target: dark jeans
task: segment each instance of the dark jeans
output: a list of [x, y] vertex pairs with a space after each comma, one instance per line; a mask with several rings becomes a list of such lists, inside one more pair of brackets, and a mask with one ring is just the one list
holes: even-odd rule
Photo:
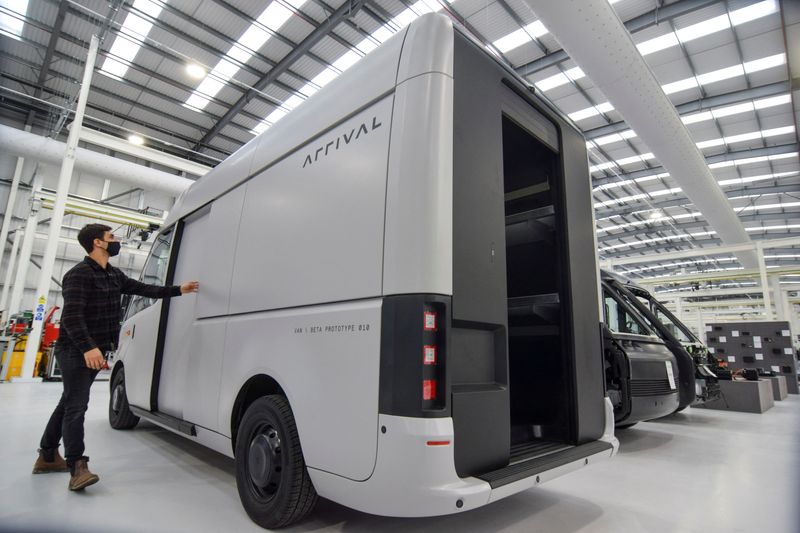
[[83, 354], [72, 346], [56, 345], [55, 355], [62, 375], [63, 392], [60, 400], [49, 420], [40, 443], [40, 447], [46, 459], [58, 448], [59, 442], [63, 437], [66, 461], [71, 468], [75, 461], [83, 456], [85, 450], [84, 441], [84, 423], [85, 413], [88, 407], [90, 388], [99, 371], [86, 368]]

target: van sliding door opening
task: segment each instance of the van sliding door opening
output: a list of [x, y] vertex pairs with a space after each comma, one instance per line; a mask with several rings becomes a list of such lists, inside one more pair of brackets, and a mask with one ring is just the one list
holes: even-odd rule
[[505, 201], [506, 269], [508, 308], [508, 325], [512, 460], [516, 454], [535, 452], [533, 444], [564, 443], [569, 440], [569, 405], [567, 371], [562, 339], [563, 323], [561, 288], [563, 284], [559, 244], [561, 236], [556, 222], [554, 197], [558, 192], [559, 156], [520, 124], [525, 117], [514, 118], [503, 113], [502, 124], [503, 179]]

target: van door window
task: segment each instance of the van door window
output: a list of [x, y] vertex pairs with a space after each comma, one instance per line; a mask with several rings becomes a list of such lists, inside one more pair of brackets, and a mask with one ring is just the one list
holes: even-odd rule
[[636, 317], [630, 313], [613, 297], [608, 293], [604, 291], [604, 299], [605, 321], [610, 330], [614, 332], [642, 335], [648, 335], [649, 333], [643, 323]]
[[[151, 251], [144, 268], [140, 281], [146, 284], [153, 285], [164, 285], [166, 281], [167, 270], [172, 239], [173, 231], [168, 233], [159, 235], [153, 245]], [[154, 299], [141, 296], [134, 296], [131, 301], [127, 310], [126, 318], [129, 318], [141, 311], [154, 304], [156, 300]]]

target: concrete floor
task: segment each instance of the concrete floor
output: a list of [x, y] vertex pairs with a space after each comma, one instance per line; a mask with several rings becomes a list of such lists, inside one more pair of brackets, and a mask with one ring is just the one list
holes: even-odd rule
[[[663, 421], [644, 423], [618, 433], [623, 448], [616, 458], [568, 475], [547, 484], [474, 511], [458, 515], [423, 519], [398, 519], [373, 516], [353, 511], [328, 501], [320, 501], [310, 520], [284, 531], [310, 532], [327, 531], [368, 532], [382, 531], [569, 532], [745, 532], [796, 533], [800, 531], [800, 396], [791, 396], [762, 415], [693, 409]], [[82, 493], [67, 492], [67, 474], [30, 475], [41, 431], [60, 394], [60, 384], [0, 384], [0, 530], [27, 531], [260, 531], [241, 510], [235, 485], [233, 461], [144, 422], [130, 433], [111, 430], [107, 422], [108, 382], [96, 383], [86, 423], [87, 447], [92, 469], [101, 475], [101, 482]]]

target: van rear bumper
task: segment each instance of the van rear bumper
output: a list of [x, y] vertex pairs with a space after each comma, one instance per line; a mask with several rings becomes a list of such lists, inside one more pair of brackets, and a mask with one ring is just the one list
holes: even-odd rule
[[[496, 476], [500, 481], [488, 481], [474, 477], [459, 478], [455, 472], [452, 418], [428, 419], [379, 415], [378, 450], [376, 464], [372, 474], [366, 481], [358, 482], [327, 472], [309, 468], [309, 474], [319, 495], [351, 508], [376, 515], [403, 517], [420, 517], [452, 514], [474, 509], [532, 487], [616, 454], [619, 444], [613, 433], [613, 409], [606, 399], [606, 431], [601, 439], [584, 445], [567, 449], [561, 461], [554, 454], [539, 462], [540, 469], [533, 468], [517, 474], [515, 478]], [[383, 426], [387, 432], [380, 432]]]

